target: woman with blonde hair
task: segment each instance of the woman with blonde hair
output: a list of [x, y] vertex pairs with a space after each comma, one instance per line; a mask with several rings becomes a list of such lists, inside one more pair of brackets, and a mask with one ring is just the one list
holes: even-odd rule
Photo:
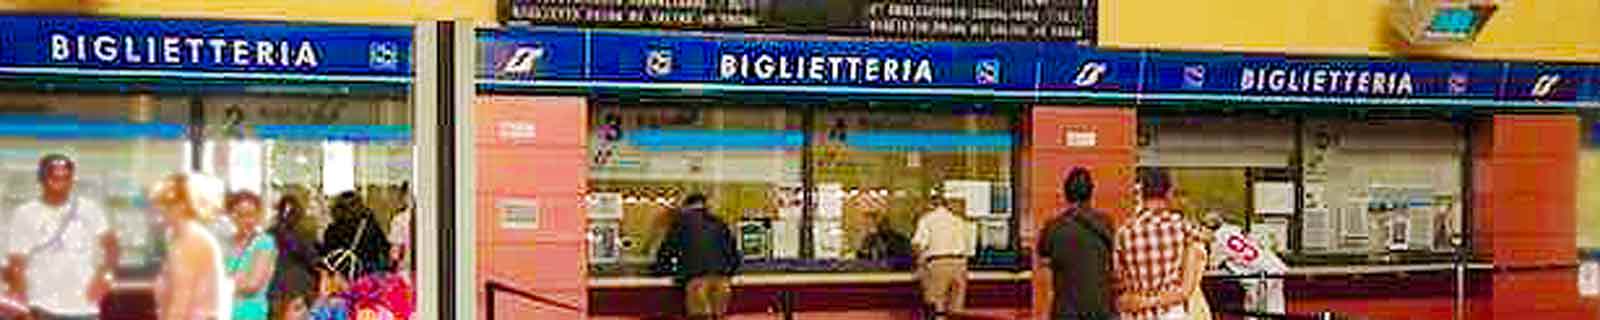
[[223, 251], [216, 238], [208, 232], [205, 223], [223, 210], [224, 194], [221, 181], [208, 176], [190, 173], [179, 173], [164, 177], [151, 186], [149, 196], [151, 205], [160, 212], [166, 228], [168, 247], [161, 272], [156, 283], [157, 314], [159, 319], [203, 320], [230, 319], [233, 291], [223, 264]]

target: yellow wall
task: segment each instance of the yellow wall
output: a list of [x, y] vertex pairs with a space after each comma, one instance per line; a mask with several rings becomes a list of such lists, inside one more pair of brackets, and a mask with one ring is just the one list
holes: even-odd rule
[[63, 12], [92, 15], [146, 17], [311, 21], [382, 24], [403, 24], [421, 20], [469, 18], [485, 26], [496, 23], [496, 0], [0, 0], [0, 11]]
[[1399, 54], [1461, 58], [1517, 60], [1546, 60], [1600, 62], [1600, 0], [1500, 0], [1500, 10], [1492, 17], [1474, 44], [1444, 48], [1405, 49], [1389, 27], [1389, 0], [1100, 0], [1100, 41], [1103, 46], [1125, 48], [1150, 48], [1219, 51], [1245, 51], [1369, 55], [1383, 56]]

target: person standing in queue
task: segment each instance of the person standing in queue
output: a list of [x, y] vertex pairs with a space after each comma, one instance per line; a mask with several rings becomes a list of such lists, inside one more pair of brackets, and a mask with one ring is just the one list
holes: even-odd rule
[[226, 270], [230, 275], [236, 295], [232, 311], [232, 320], [267, 320], [270, 306], [267, 294], [275, 271], [278, 255], [277, 242], [272, 234], [266, 231], [271, 217], [262, 205], [262, 200], [252, 192], [243, 191], [231, 194], [227, 197], [226, 206], [228, 211], [233, 217], [232, 221], [235, 225], [235, 238], [231, 242], [225, 261]]
[[224, 193], [221, 180], [200, 174], [181, 173], [170, 175], [158, 181], [149, 189], [150, 204], [161, 213], [166, 226], [168, 248], [155, 284], [156, 311], [158, 319], [231, 319], [234, 292], [223, 262], [225, 257], [219, 240], [215, 238], [204, 224], [224, 211]]
[[9, 222], [0, 227], [7, 238], [5, 279], [11, 292], [7, 292], [10, 298], [29, 308], [34, 319], [93, 319], [98, 317], [100, 301], [110, 290], [118, 257], [117, 238], [110, 228], [105, 211], [98, 202], [74, 195], [75, 162], [67, 156], [49, 153], [38, 162], [37, 180], [41, 186], [41, 197], [16, 208]]
[[948, 207], [947, 200], [940, 196], [936, 195], [929, 198], [931, 209], [918, 220], [917, 227], [912, 239], [912, 245], [917, 257], [917, 278], [921, 285], [924, 301], [931, 309], [935, 319], [947, 319], [954, 313], [960, 313], [964, 308], [966, 286], [968, 277], [967, 262], [969, 257], [973, 256], [976, 250], [975, 232], [974, 225], [964, 217], [952, 212]]
[[1137, 175], [1140, 207], [1133, 219], [1118, 228], [1114, 243], [1113, 260], [1114, 281], [1118, 295], [1116, 303], [1121, 319], [1130, 320], [1161, 319], [1183, 319], [1189, 316], [1188, 303], [1199, 282], [1193, 271], [1191, 245], [1204, 242], [1205, 233], [1201, 228], [1185, 219], [1172, 202], [1173, 184], [1170, 174], [1163, 168], [1140, 168]]
[[1053, 292], [1051, 319], [1063, 320], [1112, 319], [1116, 316], [1111, 288], [1112, 265], [1111, 258], [1115, 234], [1109, 216], [1102, 211], [1092, 208], [1091, 201], [1095, 186], [1088, 170], [1078, 167], [1071, 170], [1063, 185], [1063, 191], [1068, 207], [1047, 223], [1036, 247], [1044, 263], [1050, 269]]
[[716, 320], [725, 319], [732, 294], [731, 277], [737, 273], [742, 261], [736, 241], [729, 226], [711, 213], [707, 206], [707, 198], [700, 194], [691, 194], [684, 199], [658, 253], [657, 261], [658, 269], [674, 269], [674, 282], [684, 289], [686, 310], [690, 319], [701, 319]]

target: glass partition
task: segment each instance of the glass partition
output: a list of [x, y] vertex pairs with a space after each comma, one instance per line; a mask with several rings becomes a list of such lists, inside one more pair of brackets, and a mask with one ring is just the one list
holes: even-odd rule
[[1015, 263], [1012, 179], [1015, 111], [982, 105], [924, 107], [839, 105], [827, 107], [661, 104], [603, 104], [591, 109], [589, 221], [590, 260], [597, 275], [645, 273], [670, 223], [671, 211], [687, 194], [707, 194], [713, 212], [734, 228], [748, 269], [758, 271], [793, 271], [884, 270], [909, 268], [910, 242], [917, 218], [927, 210], [927, 196], [937, 191], [955, 200], [954, 208], [974, 219], [979, 228], [980, 263], [1011, 265]]
[[[171, 249], [158, 214], [147, 200], [150, 185], [169, 174], [198, 171], [221, 179], [227, 192], [255, 194], [267, 219], [256, 225], [258, 233], [293, 239], [306, 255], [293, 261], [272, 255], [276, 274], [264, 290], [274, 306], [294, 301], [293, 297], [315, 298], [319, 282], [318, 267], [321, 258], [341, 249], [354, 248], [351, 230], [366, 229], [361, 241], [371, 248], [356, 249], [362, 264], [339, 278], [347, 283], [399, 280], [394, 275], [409, 275], [411, 250], [410, 180], [412, 169], [411, 109], [406, 93], [391, 91], [334, 94], [256, 94], [233, 91], [208, 93], [21, 90], [0, 91], [0, 182], [0, 221], [35, 220], [45, 213], [18, 208], [41, 201], [37, 164], [45, 154], [62, 154], [75, 162], [72, 196], [102, 208], [110, 231], [117, 236], [120, 257], [116, 279], [121, 287], [106, 305], [116, 312], [154, 312], [138, 308], [153, 294], [149, 286], [165, 263], [165, 253]], [[229, 259], [266, 238], [243, 238], [238, 220], [232, 214], [220, 214], [206, 224]], [[287, 198], [303, 205], [305, 216], [297, 221], [280, 220], [277, 204]], [[272, 247], [275, 253], [290, 250], [277, 238]], [[353, 195], [344, 206], [335, 205], [341, 194]], [[8, 249], [28, 244], [3, 243]], [[64, 287], [47, 290], [76, 290]]]

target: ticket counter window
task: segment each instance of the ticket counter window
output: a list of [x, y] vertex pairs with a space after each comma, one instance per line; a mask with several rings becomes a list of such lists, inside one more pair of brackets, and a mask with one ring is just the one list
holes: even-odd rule
[[[0, 221], [14, 221], [18, 206], [41, 197], [36, 164], [46, 154], [63, 154], [75, 162], [74, 196], [103, 207], [109, 229], [117, 235], [120, 254], [118, 281], [152, 281], [160, 267], [167, 247], [157, 211], [146, 201], [149, 186], [166, 175], [189, 171], [204, 173], [219, 178], [228, 192], [249, 192], [259, 196], [261, 208], [273, 216], [278, 200], [295, 197], [302, 206], [304, 218], [294, 223], [273, 219], [267, 223], [288, 225], [316, 257], [318, 245], [327, 243], [323, 232], [338, 225], [335, 216], [344, 213], [330, 204], [338, 194], [350, 193], [370, 215], [362, 213], [381, 235], [364, 241], [384, 240], [397, 249], [384, 254], [385, 261], [366, 261], [369, 272], [410, 270], [410, 179], [412, 172], [411, 110], [405, 93], [394, 90], [357, 94], [313, 95], [129, 93], [90, 90], [65, 92], [12, 89], [0, 93], [0, 190]], [[236, 223], [224, 213], [206, 224], [224, 248], [235, 248]], [[111, 312], [150, 312], [121, 299], [137, 299], [148, 292], [133, 289], [110, 298]]]
[[978, 224], [979, 257], [1001, 256], [999, 264], [1012, 247], [1013, 115], [990, 107], [936, 108], [841, 106], [808, 109], [775, 107], [667, 104], [663, 105], [604, 105], [591, 109], [589, 220], [590, 261], [596, 274], [625, 274], [646, 272], [671, 222], [672, 211], [684, 197], [695, 192], [707, 195], [712, 212], [733, 227], [747, 269], [757, 272], [817, 268], [824, 270], [883, 270], [908, 267], [911, 257], [910, 241], [917, 217], [929, 209], [927, 200], [935, 191], [955, 200], [951, 209], [965, 213]]
[[870, 109], [837, 107], [818, 111], [812, 130], [812, 172], [816, 201], [812, 231], [815, 236], [814, 251], [817, 259], [853, 260], [867, 266], [882, 268], [907, 268], [912, 258], [908, 241], [914, 234], [918, 217], [929, 211], [929, 195], [939, 194], [950, 200], [950, 210], [968, 218], [975, 223], [978, 257], [980, 261], [1005, 260], [1013, 250], [1012, 213], [1013, 150], [1015, 118], [1010, 113], [992, 106], [944, 105], [910, 110], [878, 107]]
[[1430, 113], [1384, 113], [1384, 119], [1273, 110], [1247, 111], [1224, 115], [1192, 110], [1158, 110], [1142, 114], [1139, 136], [1140, 166], [1170, 168], [1177, 187], [1177, 203], [1195, 221], [1211, 214], [1227, 222], [1243, 226], [1263, 243], [1296, 261], [1362, 261], [1404, 258], [1421, 260], [1436, 259], [1456, 249], [1452, 240], [1463, 237], [1461, 197], [1465, 140], [1464, 125], [1435, 117]]
[[1252, 226], [1270, 247], [1284, 251], [1288, 248], [1288, 223], [1295, 212], [1291, 166], [1295, 143], [1295, 123], [1293, 119], [1265, 114], [1247, 114], [1236, 116], [1153, 112], [1141, 119], [1139, 131], [1139, 160], [1141, 166], [1167, 168], [1174, 178], [1176, 204], [1192, 221], [1199, 221], [1207, 216], [1216, 216], [1228, 223], [1243, 226]]
[[734, 229], [747, 259], [799, 257], [799, 231], [801, 219], [802, 152], [804, 139], [801, 127], [803, 113], [782, 108], [669, 105], [604, 105], [591, 109], [589, 142], [590, 192], [588, 196], [590, 259], [598, 269], [620, 272], [640, 271], [651, 263], [671, 223], [673, 211], [687, 195], [698, 193], [708, 196], [708, 209]]
[[1303, 133], [1307, 141], [1304, 151], [1302, 246], [1304, 252], [1392, 257], [1397, 254], [1454, 252], [1452, 239], [1461, 237], [1463, 154], [1465, 147], [1465, 135], [1460, 125], [1438, 120], [1355, 120], [1329, 119], [1307, 121]]

